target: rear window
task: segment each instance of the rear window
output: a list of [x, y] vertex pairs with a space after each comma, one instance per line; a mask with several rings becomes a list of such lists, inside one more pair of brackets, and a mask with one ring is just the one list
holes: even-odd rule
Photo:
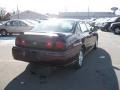
[[74, 21], [71, 21], [67, 20], [69, 21], [65, 20], [50, 20], [42, 22], [31, 31], [36, 32], [60, 32], [69, 33], [73, 31]]

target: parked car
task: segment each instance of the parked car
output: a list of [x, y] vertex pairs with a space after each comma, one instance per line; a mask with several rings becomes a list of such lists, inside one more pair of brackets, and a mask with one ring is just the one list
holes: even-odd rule
[[14, 59], [27, 62], [34, 63], [38, 63], [44, 65], [62, 66], [71, 65], [71, 63], [74, 67], [75, 68], [79, 68], [83, 65], [84, 57], [87, 53], [93, 49], [96, 49], [98, 42], [98, 35], [90, 25], [83, 22], [79, 22], [79, 20], [62, 19], [58, 20], [57, 19], [55, 20], [50, 20], [42, 22], [30, 32], [25, 32], [24, 34], [17, 36], [16, 40], [15, 45], [12, 49], [12, 52]]
[[26, 21], [32, 24], [32, 25], [36, 25], [39, 24], [36, 20], [25, 19], [25, 21]]
[[111, 19], [109, 18], [100, 18], [95, 21], [95, 26], [96, 28], [101, 29], [104, 25], [104, 23], [109, 21]]
[[42, 19], [44, 20], [39, 19], [35, 19], [36, 22], [40, 23], [47, 20], [49, 19]]
[[94, 27], [95, 25], [96, 18], [93, 18], [89, 20], [89, 24]]
[[22, 33], [27, 31], [27, 32], [31, 30], [35, 25], [31, 23], [26, 20], [23, 20], [17, 19], [15, 20], [9, 20], [4, 23], [1, 25], [0, 26], [0, 34], [3, 36], [10, 34], [17, 33]]
[[102, 31], [111, 31], [110, 27], [112, 23], [119, 22], [120, 22], [120, 17], [112, 17], [112, 18], [105, 22], [103, 24], [101, 28]]
[[117, 23], [112, 23], [110, 27], [111, 31], [115, 34], [120, 34], [120, 22], [115, 22]]

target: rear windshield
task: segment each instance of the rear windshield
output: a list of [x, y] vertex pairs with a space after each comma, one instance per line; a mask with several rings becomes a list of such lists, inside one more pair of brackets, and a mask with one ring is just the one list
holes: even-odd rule
[[36, 32], [60, 32], [69, 33], [73, 31], [74, 21], [70, 21], [69, 19], [69, 21], [65, 20], [51, 20], [53, 21], [50, 20], [42, 22], [31, 31]]

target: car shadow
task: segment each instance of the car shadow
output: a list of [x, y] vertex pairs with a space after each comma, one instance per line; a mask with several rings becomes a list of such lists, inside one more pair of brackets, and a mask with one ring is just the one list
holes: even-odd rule
[[106, 51], [101, 48], [97, 48], [99, 49], [94, 50], [91, 52], [86, 56], [84, 64], [82, 68], [78, 70], [75, 70], [70, 67], [65, 68], [61, 69], [55, 69], [47, 67], [40, 67], [36, 69], [38, 71], [36, 71], [37, 73], [30, 74], [30, 68], [33, 67], [29, 63], [24, 72], [23, 72], [18, 76], [16, 77], [11, 81], [9, 83], [5, 88], [4, 90], [119, 90], [118, 81], [116, 74], [112, 65], [112, 63], [110, 55]]

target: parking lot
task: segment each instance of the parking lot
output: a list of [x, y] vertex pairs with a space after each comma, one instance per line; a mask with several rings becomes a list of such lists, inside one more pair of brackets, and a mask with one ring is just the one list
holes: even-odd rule
[[93, 51], [85, 58], [85, 62], [83, 67], [77, 71], [72, 69], [69, 67], [62, 69], [58, 69], [47, 67], [39, 67], [37, 70], [37, 74], [34, 75], [30, 74], [29, 70], [32, 66], [29, 64], [24, 62], [16, 61], [12, 58], [12, 54], [11, 51], [12, 47], [14, 44], [15, 40], [15, 36], [4, 37], [0, 37], [0, 63], [0, 73], [1, 71], [0, 78], [0, 90], [119, 90], [119, 88], [120, 82], [119, 84], [120, 78], [120, 54], [119, 56], [120, 50], [120, 35], [114, 35], [113, 33], [107, 32], [98, 31], [99, 35], [99, 38], [98, 49]]
[[7, 36], [5, 37], [0, 37], [0, 45], [9, 45], [13, 46], [14, 45], [16, 36]]

